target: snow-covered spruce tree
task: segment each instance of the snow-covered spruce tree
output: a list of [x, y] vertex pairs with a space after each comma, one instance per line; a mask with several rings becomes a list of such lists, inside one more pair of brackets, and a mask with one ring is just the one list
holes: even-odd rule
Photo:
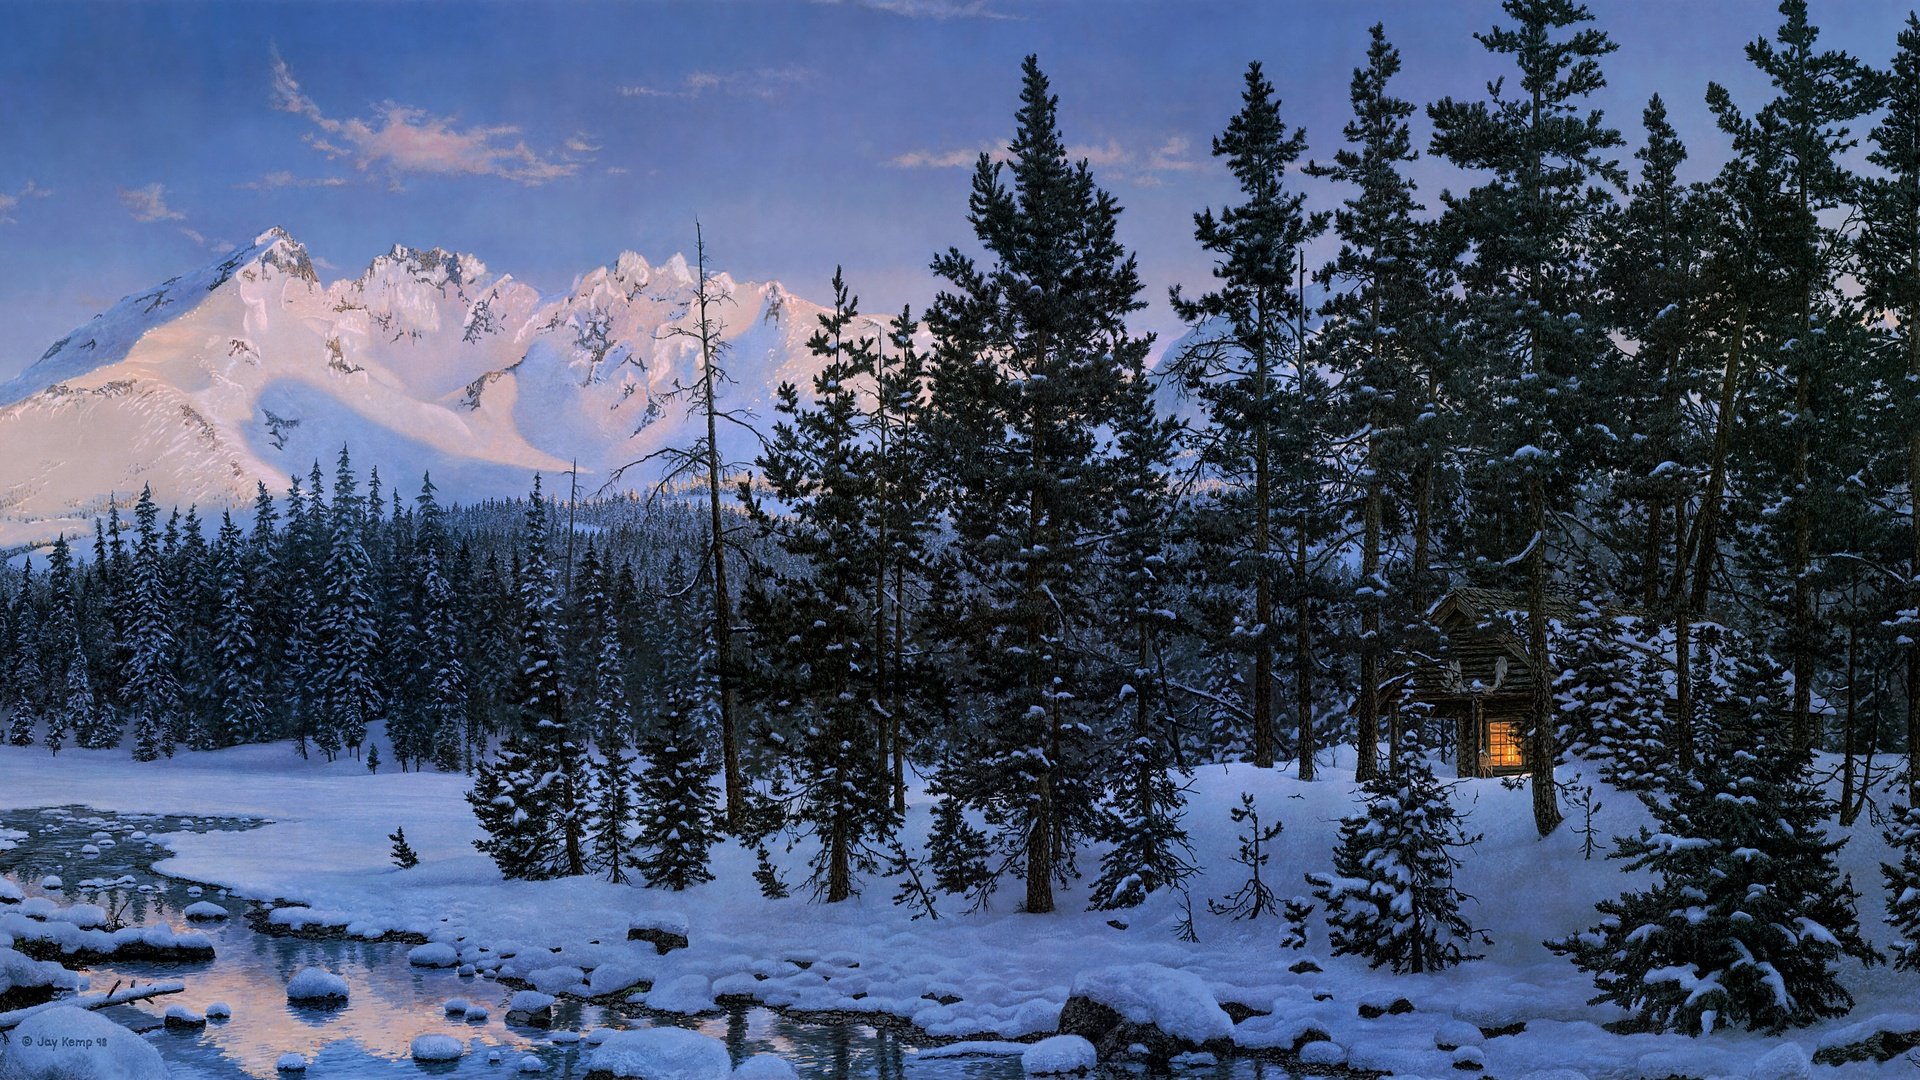
[[[1359, 627], [1355, 725], [1358, 746], [1377, 747], [1385, 702], [1379, 689], [1389, 676], [1388, 658], [1409, 653], [1408, 635], [1428, 607], [1427, 545], [1419, 539], [1432, 531], [1430, 489], [1441, 440], [1437, 389], [1444, 381], [1437, 300], [1446, 285], [1432, 258], [1431, 230], [1417, 219], [1422, 211], [1409, 167], [1417, 158], [1408, 121], [1416, 107], [1389, 91], [1402, 66], [1400, 54], [1377, 23], [1371, 29], [1365, 65], [1353, 70], [1349, 96], [1352, 113], [1342, 132], [1347, 144], [1328, 163], [1311, 163], [1306, 171], [1344, 185], [1349, 194], [1332, 214], [1341, 249], [1316, 277], [1329, 288], [1319, 335], [1325, 362], [1337, 372], [1325, 420], [1335, 445], [1353, 444], [1357, 452], [1344, 456], [1344, 486], [1357, 491], [1360, 540], [1359, 576], [1350, 589]], [[1411, 534], [1406, 566], [1389, 570], [1394, 523], [1405, 521]]]
[[721, 823], [711, 775], [699, 736], [699, 728], [688, 708], [708, 708], [711, 702], [704, 694], [691, 701], [688, 694], [670, 688], [661, 707], [653, 716], [639, 747], [644, 763], [635, 783], [634, 800], [637, 830], [629, 864], [649, 887], [680, 890], [712, 880], [708, 857]]
[[625, 883], [630, 829], [634, 818], [633, 783], [634, 758], [628, 747], [634, 720], [626, 695], [626, 674], [617, 619], [595, 545], [589, 541], [575, 578], [580, 600], [575, 609], [580, 647], [586, 650], [574, 690], [583, 715], [579, 721], [591, 732], [600, 754], [589, 780], [587, 821], [588, 869], [615, 883]]
[[458, 620], [457, 601], [447, 576], [442, 572], [438, 551], [428, 546], [422, 550], [422, 594], [424, 630], [430, 674], [424, 709], [425, 722], [429, 730], [431, 758], [436, 767], [444, 771], [456, 771], [462, 766], [462, 751], [465, 744], [469, 696], [465, 666], [462, 659], [462, 635]]
[[21, 747], [33, 745], [43, 706], [41, 666], [38, 659], [38, 648], [30, 642], [17, 646], [13, 649], [12, 668], [8, 678], [7, 706], [8, 710], [7, 741], [11, 745]]
[[225, 514], [214, 547], [213, 560], [219, 598], [213, 636], [212, 688], [217, 718], [211, 745], [226, 746], [261, 741], [271, 736], [261, 676], [260, 644], [255, 632], [252, 590], [247, 571], [248, 546], [244, 544], [230, 514]]
[[1834, 857], [1846, 840], [1829, 840], [1822, 823], [1832, 808], [1808, 776], [1808, 762], [1793, 746], [1790, 691], [1783, 673], [1768, 659], [1742, 656], [1735, 680], [1702, 706], [1717, 710], [1720, 722], [1702, 743], [1694, 773], [1676, 780], [1667, 800], [1642, 795], [1656, 825], [1617, 839], [1613, 857], [1656, 876], [1650, 887], [1599, 903], [1600, 924], [1549, 946], [1595, 976], [1595, 1003], [1609, 1002], [1629, 1011], [1638, 1029], [1704, 1034], [1725, 1025], [1774, 1034], [1848, 1012], [1853, 1000], [1837, 979], [1837, 962], [1848, 955], [1870, 965], [1879, 957], [1857, 932], [1854, 888], [1840, 873]]
[[519, 668], [512, 691], [536, 776], [536, 804], [551, 844], [538, 854], [554, 877], [585, 874], [585, 747], [574, 735], [568, 711], [559, 647], [560, 600], [548, 550], [549, 517], [539, 479], [536, 475], [526, 513], [522, 540], [523, 556], [517, 590], [519, 605]]
[[174, 614], [165, 587], [163, 563], [156, 524], [157, 509], [148, 485], [136, 505], [137, 535], [124, 594], [127, 653], [124, 687], [127, 708], [132, 717], [135, 739], [134, 759], [147, 762], [173, 753], [180, 698], [175, 673]]
[[[1309, 506], [1299, 497], [1325, 487], [1309, 458], [1324, 417], [1311, 396], [1325, 387], [1312, 379], [1297, 353], [1304, 314], [1295, 288], [1299, 250], [1326, 227], [1326, 215], [1306, 212], [1304, 194], [1287, 183], [1306, 148], [1305, 130], [1286, 127], [1273, 86], [1256, 62], [1246, 72], [1241, 108], [1212, 146], [1237, 179], [1244, 202], [1196, 217], [1196, 238], [1215, 258], [1213, 290], [1191, 300], [1174, 293], [1175, 311], [1199, 331], [1173, 360], [1177, 371], [1206, 405], [1212, 433], [1200, 455], [1220, 484], [1197, 512], [1222, 519], [1215, 531], [1230, 547], [1201, 566], [1203, 577], [1251, 591], [1252, 619], [1217, 647], [1251, 655], [1251, 741], [1254, 764], [1265, 769], [1276, 761], [1274, 673], [1285, 565], [1299, 561], [1284, 558], [1289, 503], [1296, 503], [1292, 527], [1312, 530], [1323, 524], [1320, 506]], [[1291, 582], [1298, 631], [1310, 636], [1313, 591], [1305, 579]], [[1294, 748], [1302, 779], [1312, 779], [1315, 748], [1311, 724], [1304, 721]], [[1301, 700], [1311, 702], [1310, 672], [1296, 669], [1296, 689], [1308, 688]], [[1361, 770], [1372, 769], [1370, 753], [1361, 755]]]
[[218, 664], [213, 649], [219, 599], [212, 556], [195, 506], [190, 505], [185, 515], [173, 514], [178, 523], [178, 535], [169, 561], [168, 590], [176, 611], [177, 673], [182, 705], [175, 738], [198, 750], [214, 748], [220, 724], [214, 690]]
[[880, 647], [873, 635], [873, 583], [883, 570], [885, 553], [871, 520], [878, 491], [858, 388], [873, 378], [875, 341], [851, 332], [859, 316], [857, 303], [836, 271], [831, 312], [823, 313], [807, 347], [820, 363], [806, 404], [795, 385], [783, 382], [776, 391], [777, 422], [757, 462], [775, 511], [743, 484], [742, 502], [760, 534], [784, 556], [754, 575], [742, 599], [742, 613], [757, 630], [750, 690], [796, 739], [779, 761], [788, 774], [786, 820], [818, 842], [810, 883], [817, 898], [833, 904], [855, 895], [859, 875], [876, 869], [877, 851], [897, 826], [883, 746], [885, 727], [872, 708], [884, 691], [874, 680], [881, 669]]
[[947, 495], [951, 537], [943, 558], [949, 604], [932, 605], [980, 722], [962, 730], [968, 744], [952, 757], [967, 773], [949, 786], [983, 811], [998, 849], [992, 866], [1024, 878], [1026, 912], [1052, 912], [1055, 882], [1075, 873], [1076, 850], [1098, 826], [1097, 657], [1090, 654], [1102, 602], [1093, 546], [1113, 520], [1116, 470], [1098, 432], [1113, 420], [1126, 383], [1119, 345], [1126, 317], [1140, 305], [1137, 267], [1115, 238], [1119, 205], [1096, 185], [1086, 162], [1071, 163], [1056, 121], [1057, 102], [1035, 58], [1027, 57], [1010, 163], [980, 157], [972, 183], [970, 225], [991, 261], [983, 267], [955, 247], [935, 258], [933, 268], [946, 286], [926, 316], [934, 339], [932, 393], [925, 419], [930, 463]]
[[82, 643], [77, 640], [73, 643], [74, 655], [68, 666], [67, 684], [63, 707], [77, 746], [86, 749], [111, 749], [117, 747], [122, 737], [120, 718], [108, 702], [102, 700], [94, 688], [89, 661]]
[[[1434, 155], [1488, 178], [1463, 196], [1448, 196], [1445, 229], [1474, 253], [1458, 267], [1465, 305], [1463, 327], [1476, 359], [1463, 374], [1467, 395], [1480, 404], [1469, 475], [1477, 505], [1472, 521], [1480, 566], [1501, 569], [1495, 585], [1524, 586], [1526, 618], [1521, 629], [1532, 671], [1553, 671], [1548, 646], [1549, 594], [1557, 548], [1548, 532], [1573, 502], [1583, 468], [1607, 434], [1595, 399], [1581, 392], [1581, 380], [1616, 347], [1604, 331], [1589, 255], [1591, 232], [1612, 200], [1600, 184], [1620, 181], [1619, 167], [1606, 156], [1622, 139], [1587, 102], [1605, 83], [1599, 60], [1616, 48], [1576, 0], [1504, 0], [1503, 10], [1515, 23], [1476, 35], [1488, 52], [1511, 58], [1520, 71], [1517, 83], [1492, 82], [1489, 101], [1444, 100], [1429, 106]], [[1553, 783], [1558, 753], [1549, 679], [1535, 679], [1528, 714], [1528, 753], [1536, 830], [1544, 837], [1562, 820]]]
[[1110, 739], [1121, 748], [1109, 791], [1108, 848], [1089, 896], [1089, 907], [1108, 910], [1137, 906], [1154, 892], [1177, 887], [1193, 870], [1191, 846], [1182, 823], [1184, 769], [1176, 768], [1166, 734], [1173, 729], [1164, 659], [1165, 647], [1176, 626], [1166, 532], [1175, 507], [1168, 471], [1179, 430], [1177, 421], [1159, 416], [1145, 359], [1149, 340], [1122, 338], [1115, 343], [1115, 354], [1129, 372], [1114, 427], [1117, 446], [1117, 492], [1114, 522], [1103, 548], [1110, 593], [1107, 633], [1120, 668]]
[[321, 474], [317, 460], [311, 471], [307, 489], [303, 492], [297, 477], [291, 479], [287, 493], [288, 521], [275, 564], [277, 587], [288, 603], [283, 613], [288, 622], [276, 687], [278, 698], [285, 702], [296, 751], [304, 758], [322, 720], [325, 699], [319, 655], [321, 618], [326, 600], [320, 581], [327, 544]]
[[41, 695], [50, 725], [61, 711], [67, 677], [66, 669], [76, 636], [80, 633], [81, 610], [79, 604], [78, 577], [75, 573], [71, 547], [63, 534], [49, 550], [45, 611], [34, 636], [41, 660]]
[[330, 532], [321, 586], [323, 591], [317, 653], [323, 708], [315, 733], [316, 743], [330, 761], [344, 748], [358, 749], [371, 722], [379, 716], [381, 705], [373, 674], [374, 654], [378, 647], [372, 591], [372, 567], [365, 543], [366, 508], [360, 498], [347, 447], [339, 455], [332, 501], [324, 527]]
[[93, 729], [99, 724], [97, 706], [88, 671], [88, 659], [77, 637], [72, 643], [72, 653], [68, 661], [63, 690], [56, 703], [49, 710], [44, 743], [51, 754], [57, 755], [71, 736], [84, 747], [90, 739], [98, 739]]
[[[1863, 225], [1859, 234], [1860, 278], [1869, 307], [1894, 314], [1893, 318], [1878, 321], [1895, 330], [1891, 344], [1904, 355], [1907, 379], [1920, 381], [1920, 17], [1909, 12], [1885, 86], [1889, 96], [1881, 122], [1872, 129], [1869, 161], [1884, 172], [1884, 176], [1863, 179], [1860, 197]], [[1905, 571], [1909, 585], [1893, 627], [1904, 640], [1908, 806], [1920, 806], [1920, 509], [1908, 498], [1909, 534]], [[1883, 429], [1889, 433], [1905, 432], [1906, 490], [1920, 492], [1920, 396], [1900, 395], [1902, 418]], [[1920, 941], [1920, 916], [1908, 916], [1907, 941]], [[1911, 951], [1904, 956], [1912, 963], [1920, 961]]]
[[1852, 274], [1843, 222], [1854, 220], [1845, 210], [1860, 188], [1847, 163], [1856, 142], [1852, 124], [1878, 107], [1881, 81], [1867, 65], [1845, 51], [1819, 48], [1820, 29], [1809, 22], [1806, 0], [1781, 0], [1781, 22], [1773, 37], [1749, 42], [1745, 54], [1775, 94], [1749, 115], [1737, 106], [1727, 88], [1710, 82], [1706, 101], [1739, 157], [1756, 165], [1776, 214], [1768, 221], [1774, 270], [1784, 279], [1772, 305], [1754, 308], [1756, 360], [1768, 370], [1750, 382], [1741, 412], [1750, 418], [1745, 474], [1736, 492], [1751, 514], [1746, 547], [1756, 560], [1755, 588], [1776, 625], [1775, 650], [1787, 658], [1792, 672], [1791, 737], [1802, 752], [1816, 747], [1818, 734], [1812, 699], [1821, 661], [1832, 649], [1816, 593], [1820, 558], [1831, 549], [1846, 550], [1853, 538], [1833, 528], [1846, 518], [1835, 511], [1858, 481], [1847, 461], [1861, 446], [1835, 426], [1852, 420], [1841, 401], [1871, 369], [1846, 341], [1845, 328], [1864, 324], [1841, 281]]
[[1881, 867], [1887, 893], [1887, 920], [1900, 936], [1892, 948], [1894, 966], [1900, 970], [1920, 971], [1920, 809], [1898, 806], [1893, 809], [1890, 823], [1884, 834], [1888, 847], [1900, 857], [1897, 865], [1883, 863]]
[[1314, 895], [1322, 902], [1333, 952], [1364, 957], [1372, 967], [1388, 966], [1395, 972], [1434, 972], [1478, 957], [1470, 952], [1476, 932], [1460, 913], [1467, 896], [1456, 887], [1453, 877], [1461, 862], [1455, 852], [1478, 839], [1467, 834], [1446, 786], [1435, 778], [1416, 724], [1406, 730], [1393, 769], [1362, 784], [1368, 803], [1362, 811], [1343, 820], [1331, 872], [1307, 875]]
[[473, 842], [477, 850], [489, 856], [506, 879], [540, 880], [554, 877], [548, 855], [553, 845], [544, 802], [543, 774], [534, 766], [528, 751], [529, 739], [516, 731], [503, 740], [491, 760], [479, 760], [474, 769], [474, 786], [465, 794], [486, 837]]

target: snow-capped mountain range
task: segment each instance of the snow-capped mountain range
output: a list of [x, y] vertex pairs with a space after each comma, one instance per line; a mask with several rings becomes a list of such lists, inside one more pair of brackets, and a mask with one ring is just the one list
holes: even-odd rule
[[[213, 265], [124, 300], [59, 341], [0, 392], [0, 544], [92, 532], [88, 520], [116, 497], [124, 504], [149, 482], [163, 504], [199, 504], [203, 514], [249, 503], [260, 480], [277, 494], [318, 459], [328, 473], [342, 444], [410, 496], [427, 469], [447, 499], [466, 500], [524, 492], [533, 472], [560, 473], [577, 459], [583, 491], [598, 489], [616, 468], [692, 438], [684, 402], [665, 395], [698, 374], [698, 344], [687, 336], [695, 275], [681, 255], [654, 266], [633, 252], [583, 276], [563, 295], [547, 296], [467, 255], [395, 246], [355, 278], [322, 282], [305, 248], [277, 227]], [[770, 282], [738, 282], [721, 273], [712, 284], [727, 299], [711, 309], [727, 344], [725, 404], [767, 415], [774, 390], [784, 380], [806, 386], [814, 368], [805, 344], [823, 309]], [[751, 435], [737, 431], [721, 445], [735, 459], [751, 459]], [[644, 490], [659, 474], [657, 466], [630, 471], [622, 485]]]

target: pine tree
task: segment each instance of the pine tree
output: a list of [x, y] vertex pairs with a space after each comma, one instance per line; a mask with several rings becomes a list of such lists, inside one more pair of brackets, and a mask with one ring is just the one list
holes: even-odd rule
[[135, 733], [135, 760], [148, 761], [173, 753], [180, 709], [175, 667], [174, 615], [163, 576], [164, 569], [156, 523], [157, 513], [150, 487], [144, 487], [136, 508], [137, 537], [130, 563], [125, 595], [127, 656], [124, 690]]
[[[1348, 144], [1327, 164], [1312, 163], [1307, 172], [1347, 185], [1352, 192], [1333, 215], [1341, 250], [1317, 276], [1332, 289], [1321, 309], [1325, 359], [1341, 376], [1329, 398], [1334, 415], [1325, 421], [1337, 442], [1357, 445], [1347, 486], [1359, 490], [1360, 547], [1359, 575], [1352, 592], [1360, 626], [1356, 724], [1362, 781], [1372, 772], [1385, 704], [1380, 695], [1385, 657], [1407, 650], [1407, 630], [1426, 612], [1430, 572], [1422, 539], [1432, 530], [1429, 488], [1443, 455], [1434, 447], [1445, 427], [1438, 422], [1443, 345], [1435, 314], [1443, 283], [1432, 267], [1430, 230], [1415, 218], [1420, 209], [1408, 167], [1417, 159], [1408, 122], [1415, 106], [1388, 91], [1401, 66], [1400, 54], [1377, 23], [1371, 29], [1365, 66], [1354, 70], [1350, 86], [1352, 117], [1342, 130]], [[1386, 564], [1395, 520], [1408, 520], [1413, 566], [1390, 576]]]
[[543, 776], [530, 757], [528, 737], [515, 732], [502, 741], [494, 758], [476, 763], [474, 786], [465, 794], [486, 837], [473, 842], [477, 850], [489, 856], [508, 880], [540, 880], [552, 877], [551, 830], [548, 825]]
[[630, 832], [635, 816], [633, 791], [635, 758], [620, 742], [602, 742], [600, 756], [589, 783], [587, 824], [588, 870], [605, 876], [610, 883], [620, 884], [628, 882]]
[[[1304, 193], [1289, 188], [1288, 177], [1306, 150], [1305, 131], [1285, 126], [1273, 85], [1256, 62], [1246, 72], [1241, 109], [1213, 141], [1213, 155], [1224, 158], [1245, 202], [1195, 216], [1196, 238], [1215, 258], [1215, 289], [1190, 301], [1174, 292], [1174, 310], [1200, 332], [1173, 360], [1189, 388], [1205, 402], [1214, 435], [1200, 453], [1222, 484], [1204, 509], [1224, 519], [1219, 531], [1234, 544], [1229, 558], [1214, 560], [1204, 571], [1252, 590], [1252, 623], [1229, 644], [1251, 652], [1251, 739], [1254, 765], [1269, 769], [1276, 759], [1273, 689], [1281, 584], [1276, 580], [1288, 482], [1299, 503], [1316, 484], [1310, 455], [1320, 426], [1314, 399], [1322, 391], [1298, 350], [1305, 313], [1296, 285], [1298, 250], [1324, 230], [1327, 215], [1306, 212]], [[1310, 726], [1303, 718], [1295, 749], [1301, 779], [1312, 779], [1315, 747]], [[1305, 616], [1314, 592], [1303, 578], [1293, 583], [1299, 632], [1312, 632]], [[1295, 688], [1311, 694], [1309, 671], [1299, 665]], [[1294, 525], [1311, 529], [1317, 524], [1303, 503]], [[1372, 752], [1363, 748], [1360, 769], [1371, 770]], [[1301, 531], [1295, 545], [1310, 543], [1313, 537]]]
[[585, 748], [575, 739], [569, 717], [559, 649], [559, 595], [548, 553], [548, 510], [537, 475], [528, 502], [522, 539], [523, 560], [517, 585], [519, 638], [518, 667], [512, 698], [518, 710], [519, 731], [527, 738], [529, 762], [535, 771], [534, 803], [528, 806], [549, 839], [548, 846], [536, 854], [553, 876], [577, 876], [585, 873]]
[[1098, 576], [1089, 564], [1093, 542], [1113, 519], [1116, 470], [1096, 431], [1115, 419], [1124, 388], [1124, 319], [1140, 306], [1137, 267], [1115, 239], [1119, 205], [1096, 185], [1086, 163], [1071, 164], [1056, 121], [1057, 102], [1034, 57], [1026, 59], [1011, 165], [1001, 166], [983, 154], [974, 174], [970, 223], [992, 262], [984, 268], [955, 248], [935, 258], [933, 269], [947, 286], [927, 315], [935, 342], [931, 402], [926, 419], [931, 454], [948, 495], [952, 534], [945, 573], [953, 605], [941, 613], [944, 634], [960, 653], [980, 722], [964, 761], [968, 777], [952, 786], [983, 810], [1003, 854], [994, 863], [1024, 877], [1026, 912], [1052, 912], [1054, 882], [1072, 873], [1077, 846], [1098, 827], [1094, 726], [1098, 669], [1086, 647], [1099, 616]]
[[224, 746], [261, 741], [272, 736], [261, 677], [261, 644], [256, 635], [252, 586], [247, 571], [248, 551], [230, 514], [225, 514], [215, 543], [213, 561], [219, 599], [213, 634], [212, 652], [215, 659], [212, 689], [217, 716], [212, 746]]
[[1600, 925], [1549, 946], [1595, 976], [1595, 1003], [1610, 1002], [1630, 1012], [1641, 1029], [1705, 1034], [1725, 1024], [1773, 1034], [1847, 1012], [1854, 1000], [1837, 979], [1836, 962], [1846, 955], [1871, 965], [1879, 957], [1857, 932], [1854, 888], [1840, 874], [1834, 857], [1846, 840], [1829, 840], [1822, 825], [1829, 804], [1807, 776], [1807, 764], [1794, 745], [1790, 692], [1780, 671], [1763, 657], [1743, 655], [1730, 688], [1698, 704], [1719, 714], [1717, 724], [1701, 727], [1702, 749], [1694, 774], [1677, 782], [1668, 800], [1642, 796], [1656, 825], [1617, 839], [1614, 853], [1628, 871], [1652, 871], [1652, 885], [1599, 903]]
[[419, 856], [404, 837], [404, 827], [398, 827], [388, 838], [392, 843], [390, 854], [391, 860], [396, 867], [403, 870], [415, 868], [419, 862]]
[[21, 747], [33, 745], [43, 706], [41, 669], [37, 658], [38, 648], [32, 645], [16, 646], [13, 652], [13, 665], [9, 678], [7, 742], [11, 745]]
[[681, 890], [712, 880], [708, 856], [721, 820], [709, 771], [682, 694], [669, 689], [668, 703], [653, 719], [639, 749], [645, 763], [635, 783], [633, 797], [637, 826], [634, 845], [637, 850], [628, 862], [648, 887]]
[[1920, 972], [1920, 810], [1896, 805], [1891, 815], [1891, 823], [1883, 834], [1889, 847], [1899, 858], [1899, 865], [1881, 864], [1887, 894], [1887, 921], [1900, 936], [1892, 948], [1894, 968]]
[[339, 455], [332, 504], [322, 528], [329, 533], [321, 585], [323, 607], [319, 625], [317, 656], [320, 664], [322, 712], [315, 733], [316, 743], [330, 761], [344, 748], [358, 749], [370, 723], [379, 716], [381, 708], [373, 675], [374, 656], [379, 646], [371, 591], [372, 567], [365, 543], [366, 509], [359, 495], [347, 447]]
[[64, 697], [65, 726], [73, 732], [77, 745], [84, 749], [110, 749], [118, 746], [122, 735], [119, 719], [109, 704], [101, 701], [94, 691], [87, 656], [81, 642], [75, 640], [74, 654], [68, 666], [66, 693]]
[[457, 771], [461, 766], [462, 749], [465, 743], [470, 690], [462, 657], [462, 636], [452, 586], [440, 566], [439, 555], [433, 547], [423, 549], [423, 576], [424, 634], [431, 671], [424, 707], [425, 722], [430, 736], [430, 755], [435, 766], [443, 771]]
[[1364, 957], [1373, 968], [1388, 965], [1395, 973], [1437, 971], [1477, 957], [1468, 951], [1476, 934], [1459, 911], [1466, 897], [1453, 882], [1461, 861], [1454, 852], [1478, 839], [1467, 835], [1446, 787], [1434, 777], [1416, 725], [1405, 732], [1395, 767], [1362, 785], [1368, 801], [1364, 810], [1343, 820], [1331, 872], [1307, 876], [1325, 912], [1333, 952]]
[[1229, 811], [1233, 823], [1246, 827], [1238, 836], [1238, 846], [1234, 861], [1247, 870], [1248, 877], [1239, 889], [1218, 901], [1208, 901], [1211, 913], [1229, 915], [1234, 919], [1258, 919], [1262, 914], [1277, 915], [1280, 910], [1277, 896], [1262, 875], [1271, 858], [1270, 846], [1284, 832], [1284, 822], [1277, 820], [1263, 827], [1253, 796], [1243, 791], [1239, 806]]
[[[1606, 84], [1598, 62], [1616, 47], [1575, 0], [1504, 0], [1503, 10], [1516, 24], [1475, 35], [1489, 52], [1512, 57], [1520, 71], [1517, 95], [1495, 81], [1488, 102], [1463, 102], [1448, 98], [1429, 107], [1435, 155], [1491, 178], [1463, 196], [1447, 196], [1446, 230], [1474, 255], [1459, 268], [1468, 309], [1467, 332], [1481, 360], [1469, 374], [1471, 394], [1484, 404], [1474, 428], [1480, 435], [1473, 478], [1482, 503], [1475, 518], [1486, 523], [1479, 545], [1489, 567], [1520, 566], [1525, 576], [1527, 657], [1534, 672], [1550, 672], [1547, 607], [1555, 571], [1551, 527], [1572, 501], [1581, 470], [1609, 432], [1579, 381], [1614, 347], [1601, 327], [1588, 240], [1610, 198], [1599, 184], [1621, 180], [1618, 166], [1603, 156], [1622, 140], [1585, 101]], [[1560, 824], [1554, 770], [1559, 759], [1548, 679], [1534, 679], [1526, 745], [1536, 827], [1544, 837]]]
[[1818, 659], [1825, 649], [1824, 628], [1816, 608], [1816, 539], [1826, 502], [1848, 475], [1844, 469], [1824, 467], [1823, 452], [1847, 449], [1821, 427], [1836, 386], [1859, 371], [1821, 324], [1844, 322], [1849, 316], [1836, 309], [1844, 265], [1837, 261], [1847, 248], [1821, 216], [1847, 203], [1856, 188], [1844, 157], [1855, 144], [1847, 125], [1876, 105], [1877, 82], [1867, 67], [1845, 52], [1816, 49], [1820, 30], [1809, 23], [1806, 0], [1781, 0], [1781, 24], [1773, 40], [1759, 39], [1747, 45], [1748, 58], [1773, 86], [1776, 96], [1749, 117], [1741, 113], [1724, 87], [1710, 82], [1707, 102], [1739, 153], [1771, 159], [1768, 180], [1791, 206], [1776, 221], [1779, 231], [1773, 253], [1784, 276], [1785, 310], [1765, 311], [1777, 352], [1754, 386], [1764, 402], [1754, 415], [1769, 418], [1748, 481], [1761, 522], [1766, 584], [1785, 582], [1787, 595], [1768, 597], [1781, 622], [1776, 646], [1790, 658], [1793, 677], [1792, 738], [1802, 751], [1817, 745], [1812, 699]]
[[[1859, 235], [1860, 279], [1870, 308], [1895, 315], [1883, 323], [1897, 329], [1886, 344], [1903, 355], [1908, 383], [1920, 382], [1920, 16], [1910, 13], [1898, 37], [1898, 49], [1884, 83], [1889, 94], [1883, 119], [1872, 131], [1868, 160], [1886, 175], [1863, 181], [1860, 199], [1863, 225]], [[1907, 501], [1909, 534], [1905, 556], [1908, 588], [1891, 627], [1904, 638], [1908, 806], [1920, 806], [1920, 508], [1910, 496]], [[1896, 420], [1885, 428], [1889, 432], [1905, 432], [1903, 480], [1909, 493], [1920, 491], [1920, 393], [1897, 394]]]
[[743, 490], [743, 504], [759, 530], [785, 558], [783, 568], [766, 567], [748, 586], [741, 609], [757, 630], [755, 694], [797, 734], [797, 743], [781, 762], [791, 776], [793, 793], [787, 817], [821, 844], [811, 864], [816, 895], [830, 904], [853, 896], [858, 873], [875, 869], [875, 850], [896, 828], [885, 754], [885, 728], [871, 714], [884, 690], [875, 680], [883, 661], [873, 634], [872, 583], [883, 571], [886, 553], [871, 521], [879, 490], [857, 386], [873, 379], [875, 342], [849, 332], [859, 317], [857, 303], [836, 271], [833, 309], [823, 315], [807, 346], [819, 361], [810, 404], [802, 404], [797, 386], [784, 382], [776, 391], [777, 423], [757, 463], [779, 512], [767, 509], [750, 489]]

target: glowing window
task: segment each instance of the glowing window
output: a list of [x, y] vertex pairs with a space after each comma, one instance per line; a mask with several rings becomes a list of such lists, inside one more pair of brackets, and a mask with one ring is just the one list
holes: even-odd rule
[[1488, 721], [1484, 755], [1487, 767], [1495, 769], [1519, 769], [1524, 767], [1523, 750], [1523, 740], [1520, 723], [1511, 721]]

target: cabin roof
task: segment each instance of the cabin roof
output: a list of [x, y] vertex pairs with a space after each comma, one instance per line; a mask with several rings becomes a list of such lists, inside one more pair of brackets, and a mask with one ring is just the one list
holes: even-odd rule
[[[1442, 621], [1447, 615], [1457, 613], [1473, 623], [1480, 623], [1498, 613], [1526, 613], [1528, 608], [1525, 592], [1516, 590], [1474, 587], [1461, 587], [1448, 592], [1431, 610], [1430, 616], [1436, 622]], [[1571, 594], [1558, 590], [1549, 590], [1543, 612], [1551, 619], [1570, 620], [1579, 616], [1579, 606]]]

